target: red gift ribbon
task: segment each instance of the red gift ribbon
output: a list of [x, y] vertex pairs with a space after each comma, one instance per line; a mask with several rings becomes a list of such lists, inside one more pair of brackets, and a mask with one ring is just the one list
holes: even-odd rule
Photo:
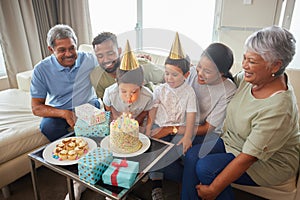
[[114, 162], [112, 162], [112, 166], [115, 167], [116, 167], [116, 168], [112, 174], [111, 175], [111, 181], [112, 185], [117, 186], [118, 186], [117, 180], [117, 176], [119, 172], [120, 167], [128, 167], [128, 163], [127, 163], [126, 159], [123, 159], [120, 163]]

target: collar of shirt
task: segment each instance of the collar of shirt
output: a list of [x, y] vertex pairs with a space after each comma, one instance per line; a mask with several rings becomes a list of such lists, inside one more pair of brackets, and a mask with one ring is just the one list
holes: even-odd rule
[[60, 64], [54, 54], [52, 54], [51, 56], [51, 60], [52, 58], [54, 65], [55, 63], [55, 67], [59, 70], [57, 71], [65, 71], [63, 70], [72, 71], [76, 69], [76, 68], [80, 67], [80, 61], [79, 61], [81, 57], [79, 53], [78, 56], [73, 67], [70, 69], [69, 67], [65, 67]]

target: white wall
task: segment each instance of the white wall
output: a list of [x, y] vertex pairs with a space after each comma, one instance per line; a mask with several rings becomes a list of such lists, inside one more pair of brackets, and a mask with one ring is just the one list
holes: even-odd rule
[[290, 30], [294, 35], [296, 39], [296, 53], [292, 61], [288, 67], [291, 68], [295, 68], [300, 69], [300, 25], [299, 27], [300, 21], [300, 1], [298, 0], [295, 3], [294, 11], [293, 12], [293, 16], [291, 21]]
[[234, 73], [240, 70], [244, 51], [244, 43], [247, 37], [252, 33], [264, 27], [270, 26], [274, 24], [278, 24], [282, 4], [283, 0], [249, 0], [246, 2], [251, 2], [251, 4], [244, 4], [245, 0], [217, 0], [220, 1], [220, 5], [217, 11], [219, 18], [215, 24], [217, 32], [215, 39], [226, 44], [231, 47], [234, 52], [235, 63], [232, 71]]

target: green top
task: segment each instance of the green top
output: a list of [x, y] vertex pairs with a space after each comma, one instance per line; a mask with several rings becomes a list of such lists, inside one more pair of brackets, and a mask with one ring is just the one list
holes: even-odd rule
[[277, 185], [287, 180], [292, 177], [297, 173], [299, 165], [300, 134], [298, 131], [299, 127], [298, 122], [298, 111], [296, 103], [296, 99], [291, 85], [288, 81], [288, 90], [273, 95], [264, 99], [257, 99], [252, 95], [251, 90], [252, 84], [244, 81], [243, 77], [244, 73], [239, 73], [235, 78], [238, 89], [228, 106], [227, 111], [227, 115], [224, 124], [224, 132], [223, 139], [226, 147], [226, 151], [232, 153], [236, 156], [241, 152], [255, 157], [259, 160], [253, 164], [247, 171], [250, 176], [257, 184], [262, 186], [273, 185]]
[[95, 90], [97, 97], [103, 99], [104, 92], [106, 88], [115, 83], [116, 81], [113, 77], [102, 68], [99, 66], [98, 66], [91, 72], [90, 77], [91, 82], [93, 87]]

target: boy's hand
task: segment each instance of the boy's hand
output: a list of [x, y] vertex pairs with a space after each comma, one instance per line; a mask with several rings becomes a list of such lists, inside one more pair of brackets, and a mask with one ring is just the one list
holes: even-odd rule
[[150, 61], [152, 60], [151, 56], [147, 54], [140, 54], [136, 57], [140, 58], [144, 58]]
[[188, 149], [192, 147], [192, 140], [188, 137], [184, 136], [177, 144], [177, 145], [181, 145], [182, 143], [183, 147], [183, 154], [184, 154], [186, 153]]
[[147, 133], [146, 128], [141, 126], [139, 126], [139, 132], [145, 134]]

